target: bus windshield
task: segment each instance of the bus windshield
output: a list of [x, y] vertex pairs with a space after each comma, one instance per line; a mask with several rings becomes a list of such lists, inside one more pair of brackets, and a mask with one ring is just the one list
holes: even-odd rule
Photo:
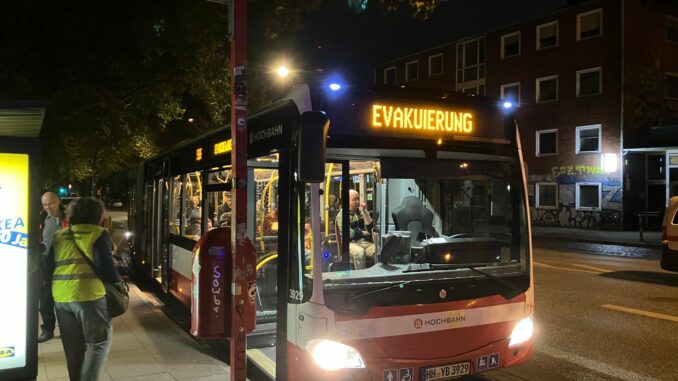
[[[444, 300], [468, 298], [467, 288], [484, 289], [483, 294], [515, 295], [521, 286], [511, 283], [513, 278], [529, 279], [527, 262], [528, 258], [527, 220], [521, 171], [517, 159], [505, 157], [493, 157], [480, 160], [453, 159], [449, 160], [385, 159], [360, 161], [354, 160], [333, 164], [326, 183], [326, 230], [329, 234], [323, 249], [323, 286], [327, 296], [341, 295], [345, 298], [372, 299], [382, 304], [389, 298], [384, 295], [398, 290], [402, 304], [409, 301], [402, 289], [421, 290], [427, 284], [439, 290], [441, 285], [448, 288]], [[451, 287], [454, 282], [465, 282], [475, 287]], [[343, 202], [341, 190], [348, 186], [348, 202]], [[345, 177], [344, 166], [348, 166], [349, 178]], [[337, 248], [332, 248], [332, 234]]]

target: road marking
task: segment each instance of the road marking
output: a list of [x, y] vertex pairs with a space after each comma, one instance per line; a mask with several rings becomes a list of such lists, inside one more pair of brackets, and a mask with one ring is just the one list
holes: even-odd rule
[[597, 275], [602, 273], [599, 271], [594, 271], [579, 269], [569, 268], [565, 267], [555, 266], [540, 262], [534, 261], [533, 260], [533, 264], [538, 267], [542, 267], [547, 268], [559, 270], [578, 272], [586, 273], [591, 274], [595, 274]]
[[618, 366], [608, 364], [572, 353], [569, 353], [543, 344], [534, 349], [552, 357], [564, 360], [596, 372], [605, 374], [609, 376], [628, 381], [635, 381], [656, 380], [655, 378], [633, 372], [628, 370], [622, 369]]
[[613, 270], [596, 267], [593, 266], [580, 264], [572, 263], [572, 265], [584, 268], [591, 269], [597, 271], [601, 273], [612, 272]]
[[601, 305], [601, 307], [613, 310], [650, 317], [655, 318], [671, 321], [678, 322], [678, 316], [664, 314], [648, 311], [626, 307], [608, 304], [604, 304], [606, 305]]
[[253, 361], [261, 366], [269, 375], [275, 379], [276, 375], [276, 366], [275, 362], [271, 359], [259, 349], [250, 349], [246, 351], [249, 358]]

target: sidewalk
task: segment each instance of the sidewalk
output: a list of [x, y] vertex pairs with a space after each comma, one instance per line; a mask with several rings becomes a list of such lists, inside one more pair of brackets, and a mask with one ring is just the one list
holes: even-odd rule
[[[218, 360], [204, 350], [199, 344], [183, 331], [164, 314], [154, 297], [141, 291], [134, 284], [130, 284], [130, 306], [125, 314], [113, 320], [113, 337], [111, 349], [99, 381], [119, 380], [140, 381], [161, 381], [184, 380], [206, 381], [229, 380], [229, 366]], [[57, 329], [56, 338], [45, 343], [39, 344], [38, 381], [69, 381], [61, 340]]]
[[640, 241], [640, 236], [638, 231], [621, 231], [601, 230], [570, 228], [543, 226], [536, 226], [532, 225], [532, 232], [534, 240], [545, 239], [552, 239], [600, 244], [608, 244], [612, 245], [657, 248], [661, 246], [661, 232], [655, 231], [644, 231], [644, 241]]

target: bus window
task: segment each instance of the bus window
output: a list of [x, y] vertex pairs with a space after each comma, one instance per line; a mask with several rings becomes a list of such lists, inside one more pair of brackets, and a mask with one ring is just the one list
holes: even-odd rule
[[194, 172], [185, 175], [184, 179], [184, 200], [182, 229], [183, 229], [182, 235], [197, 241], [201, 235], [201, 216], [202, 195], [201, 172]]
[[[361, 172], [351, 160], [350, 197], [351, 227], [363, 242], [360, 246], [365, 254], [357, 253], [356, 247], [350, 248], [350, 260], [340, 257], [332, 260], [322, 272], [324, 292], [333, 308], [351, 308], [357, 305], [334, 295], [365, 294], [361, 299], [366, 305], [399, 304], [416, 303], [416, 293], [398, 295], [396, 299], [382, 300], [385, 294], [373, 295], [369, 292], [374, 281], [382, 285], [408, 281], [426, 284], [430, 280], [475, 282], [474, 291], [479, 297], [497, 294], [497, 289], [490, 279], [494, 276], [515, 276], [516, 290], [524, 286], [529, 273], [529, 239], [520, 165], [517, 161], [507, 157], [497, 157], [485, 160], [447, 160], [381, 159], [374, 167], [372, 184], [360, 184], [367, 179], [368, 172]], [[468, 297], [463, 288], [449, 287], [446, 300], [461, 300]], [[374, 196], [372, 211], [367, 201], [363, 212], [361, 192], [372, 187]], [[362, 226], [353, 222], [357, 213], [370, 216], [373, 224], [370, 232], [368, 218]], [[489, 275], [478, 273], [474, 268], [480, 268]], [[346, 213], [339, 211], [337, 221]], [[352, 236], [350, 244], [358, 244]]]
[[[509, 160], [426, 162], [405, 164], [398, 160], [383, 159], [379, 167], [373, 162], [351, 163], [349, 214], [351, 224], [350, 266], [340, 270], [358, 270], [372, 266], [376, 263], [404, 265], [404, 270], [412, 271], [412, 267], [427, 264], [460, 266], [465, 264], [502, 265], [517, 265], [522, 270], [526, 269], [527, 253], [524, 231], [526, 222], [522, 215], [523, 196], [520, 192], [519, 164]], [[367, 182], [368, 176], [383, 170], [383, 183]], [[372, 189], [372, 194], [385, 198], [381, 204], [377, 197], [363, 201], [362, 192]], [[337, 232], [340, 231], [342, 211], [337, 214]], [[379, 169], [371, 172], [365, 167], [370, 165]], [[359, 246], [365, 253], [357, 253]], [[361, 224], [359, 216], [365, 219]]]
[[214, 191], [210, 192], [207, 192], [207, 206], [209, 211], [208, 222], [208, 229], [220, 227], [230, 227], [232, 202], [231, 201], [231, 195], [230, 191]]
[[[378, 166], [378, 162], [370, 161], [350, 161], [349, 166], [349, 175], [344, 182], [343, 170], [345, 163], [333, 163], [327, 164], [326, 171], [327, 177], [324, 186], [324, 201], [321, 207], [324, 211], [324, 216], [323, 256], [325, 260], [323, 270], [346, 268], [355, 268], [360, 269], [373, 265], [375, 251], [374, 226], [377, 215], [375, 213], [375, 176]], [[347, 186], [349, 190], [348, 209], [347, 215], [350, 225], [348, 229], [348, 248], [343, 248], [342, 234], [343, 230], [342, 186]], [[350, 253], [346, 259], [342, 253]], [[331, 242], [336, 244], [336, 248], [332, 247]]]
[[208, 175], [208, 185], [223, 184], [228, 184], [231, 178], [231, 170], [227, 169], [211, 172]]
[[181, 191], [182, 185], [181, 176], [175, 176], [171, 181], [171, 190], [169, 194], [170, 198], [168, 219], [169, 229], [169, 234], [179, 235], [180, 231], [181, 217]]

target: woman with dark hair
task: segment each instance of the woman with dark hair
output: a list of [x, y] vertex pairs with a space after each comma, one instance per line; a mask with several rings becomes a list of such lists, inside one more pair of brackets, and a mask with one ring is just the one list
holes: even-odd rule
[[96, 381], [107, 356], [110, 346], [112, 331], [106, 300], [106, 293], [103, 282], [117, 282], [121, 279], [114, 265], [111, 252], [112, 244], [109, 234], [101, 225], [105, 212], [104, 205], [98, 200], [86, 197], [77, 200], [69, 205], [67, 214], [71, 227], [56, 232], [50, 251], [48, 260], [52, 276], [52, 292], [70, 379], [72, 381]]

